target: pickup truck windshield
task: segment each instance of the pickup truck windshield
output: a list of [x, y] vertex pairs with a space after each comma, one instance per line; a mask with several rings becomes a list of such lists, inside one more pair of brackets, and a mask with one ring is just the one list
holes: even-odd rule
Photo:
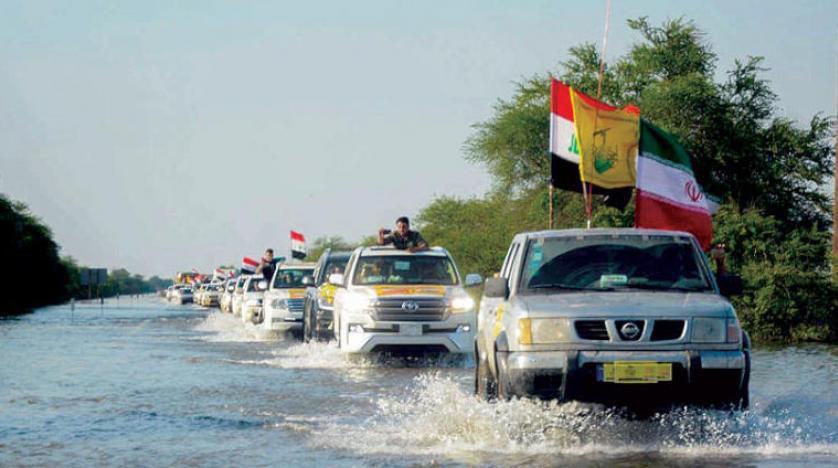
[[559, 290], [576, 291], [581, 290], [606, 291], [639, 289], [669, 291], [708, 291], [712, 289], [697, 257], [698, 253], [689, 239], [675, 236], [603, 235], [599, 236], [540, 238], [530, 241], [522, 275], [522, 289], [531, 292], [539, 290]]
[[303, 287], [302, 282], [303, 277], [312, 275], [313, 269], [309, 268], [307, 269], [281, 269], [276, 273], [273, 284], [273, 289], [301, 288]]
[[382, 256], [380, 257], [361, 257], [355, 270], [353, 284], [362, 285], [405, 284], [422, 284], [453, 285], [457, 284], [457, 277], [452, 262], [446, 257], [418, 256]]

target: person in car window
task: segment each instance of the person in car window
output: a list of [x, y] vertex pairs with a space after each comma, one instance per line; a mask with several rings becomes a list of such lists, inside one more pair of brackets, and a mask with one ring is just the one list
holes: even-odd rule
[[267, 248], [262, 258], [260, 263], [257, 268], [255, 272], [257, 274], [261, 273], [263, 276], [263, 278], [269, 281], [273, 278], [275, 268], [274, 261], [274, 253], [272, 248]]
[[387, 245], [392, 244], [397, 249], [415, 252], [427, 250], [428, 246], [426, 242], [418, 231], [410, 230], [410, 225], [408, 217], [403, 216], [396, 219], [396, 229], [391, 232], [382, 227], [378, 233], [378, 245]]

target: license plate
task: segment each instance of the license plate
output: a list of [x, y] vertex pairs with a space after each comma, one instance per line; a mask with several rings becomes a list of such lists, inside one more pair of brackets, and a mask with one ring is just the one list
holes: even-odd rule
[[672, 364], [647, 361], [617, 361], [601, 364], [598, 369], [597, 376], [599, 381], [626, 384], [635, 384], [665, 382], [672, 381]]
[[401, 334], [408, 336], [422, 336], [422, 324], [401, 324], [400, 327]]

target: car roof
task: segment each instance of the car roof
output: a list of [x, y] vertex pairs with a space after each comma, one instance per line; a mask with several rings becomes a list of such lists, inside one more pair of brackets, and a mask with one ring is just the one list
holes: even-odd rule
[[414, 256], [449, 257], [448, 253], [443, 247], [433, 247], [428, 250], [417, 252], [409, 252], [408, 250], [398, 249], [392, 246], [369, 246], [365, 247], [360, 247], [356, 249], [361, 257], [382, 256], [406, 256], [404, 255]]
[[283, 264], [279, 266], [279, 270], [296, 269], [314, 269], [316, 265], [315, 263], [298, 263], [294, 264]]
[[655, 236], [673, 236], [678, 237], [693, 238], [692, 234], [683, 231], [652, 229], [630, 228], [593, 228], [591, 229], [576, 229], [546, 230], [525, 232], [517, 234], [516, 238], [523, 237], [528, 239], [537, 238], [581, 237], [618, 235]]

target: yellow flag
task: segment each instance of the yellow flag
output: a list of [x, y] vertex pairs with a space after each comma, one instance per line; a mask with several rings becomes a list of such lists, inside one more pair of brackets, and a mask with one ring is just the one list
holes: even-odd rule
[[626, 110], [615, 109], [586, 96], [582, 96], [574, 90], [571, 93], [574, 116], [576, 137], [580, 156], [580, 173], [583, 181], [607, 189], [636, 186], [636, 160], [639, 138], [639, 115]]

